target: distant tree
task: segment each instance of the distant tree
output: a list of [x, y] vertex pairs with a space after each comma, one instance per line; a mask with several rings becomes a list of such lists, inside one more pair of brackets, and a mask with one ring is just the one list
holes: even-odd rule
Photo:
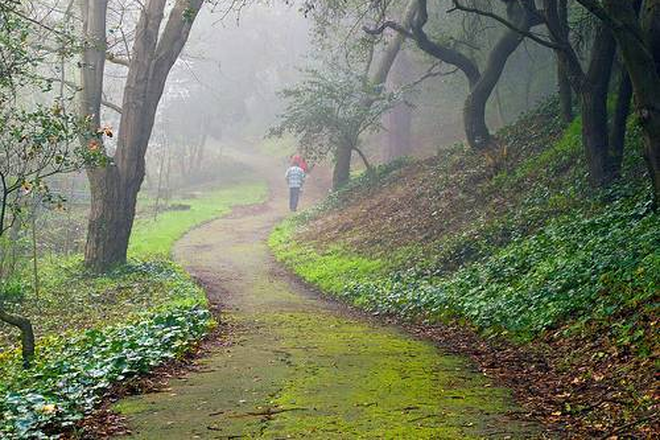
[[[385, 150], [383, 155], [388, 161], [410, 153], [412, 146], [412, 130], [413, 110], [411, 105], [404, 98], [385, 115], [384, 125], [386, 130], [384, 134]], [[392, 71], [389, 76], [387, 86], [390, 89], [399, 89], [408, 85], [415, 81], [415, 77], [414, 66], [409, 54], [405, 51], [401, 51], [398, 56]]]
[[[486, 109], [487, 103], [504, 70], [507, 60], [519, 46], [523, 39], [519, 32], [507, 28], [491, 48], [484, 69], [480, 69], [477, 61], [466, 52], [459, 49], [460, 44], [450, 38], [431, 39], [425, 29], [429, 19], [428, 0], [418, 0], [419, 10], [409, 29], [395, 21], [385, 20], [376, 28], [364, 30], [372, 34], [382, 33], [386, 28], [391, 28], [412, 39], [422, 51], [443, 62], [455, 66], [465, 75], [469, 84], [469, 92], [464, 103], [463, 119], [466, 138], [469, 145], [476, 150], [486, 150], [493, 144], [491, 134], [486, 122]], [[506, 11], [506, 17], [516, 28], [528, 31], [541, 23], [536, 16], [529, 11], [531, 0], [500, 0]]]
[[[327, 61], [323, 68], [309, 70], [305, 79], [296, 87], [284, 91], [283, 96], [289, 102], [280, 124], [272, 133], [290, 132], [299, 137], [303, 149], [314, 149], [316, 157], [331, 154], [334, 160], [333, 188], [337, 189], [348, 182], [353, 151], [357, 152], [368, 167], [369, 162], [359, 146], [360, 134], [379, 126], [382, 115], [393, 106], [396, 93], [388, 93], [385, 88], [387, 78], [405, 39], [404, 34], [397, 34], [380, 46], [375, 38], [358, 38], [356, 45], [362, 47], [358, 64], [348, 56], [354, 49], [343, 43], [339, 51], [345, 55]], [[417, 0], [409, 0], [402, 12], [401, 22], [404, 29], [408, 28], [417, 12]], [[364, 14], [358, 14], [358, 25], [364, 18]], [[325, 40], [332, 39], [323, 31], [322, 36]], [[375, 10], [377, 16], [382, 11]], [[351, 29], [357, 28], [353, 22]], [[320, 29], [326, 29], [325, 23]]]
[[[335, 169], [345, 165], [345, 162], [338, 163], [338, 156], [355, 151], [363, 158], [366, 167], [370, 166], [358, 143], [360, 135], [367, 131], [379, 128], [382, 115], [393, 106], [396, 100], [396, 94], [382, 92], [382, 84], [373, 85], [364, 74], [360, 74], [347, 67], [336, 68], [306, 70], [304, 79], [298, 85], [280, 92], [287, 105], [280, 117], [280, 123], [269, 132], [276, 137], [286, 133], [291, 133], [299, 139], [301, 151], [310, 161], [317, 162], [330, 155], [335, 157]], [[344, 173], [344, 169], [335, 172], [335, 189], [343, 183], [338, 176]], [[370, 101], [370, 105], [363, 104]]]
[[[29, 43], [35, 33], [19, 2], [0, 5], [0, 240], [4, 239], [6, 233], [17, 224], [28, 205], [28, 199], [36, 197], [39, 203], [62, 204], [63, 200], [50, 191], [47, 179], [56, 175], [77, 170], [85, 165], [98, 164], [103, 161], [99, 146], [105, 132], [101, 129], [88, 134], [82, 131], [84, 126], [78, 118], [66, 111], [64, 100], [60, 98], [50, 105], [29, 104], [21, 100], [20, 93], [49, 90], [49, 84], [35, 73], [40, 61], [40, 55], [31, 50]], [[22, 336], [22, 349], [24, 366], [28, 368], [34, 355], [34, 334], [31, 322], [27, 319], [11, 312], [12, 305], [21, 299], [22, 291], [8, 273], [0, 272], [0, 320], [19, 329]], [[77, 137], [83, 134], [88, 142], [80, 145]]]

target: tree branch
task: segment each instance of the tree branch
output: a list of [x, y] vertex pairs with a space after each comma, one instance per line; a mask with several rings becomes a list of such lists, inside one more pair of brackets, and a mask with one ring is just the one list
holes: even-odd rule
[[[49, 78], [49, 81], [58, 82], [63, 84], [76, 93], [82, 90], [81, 86], [71, 81], [66, 80], [59, 78]], [[101, 101], [102, 105], [118, 113], [118, 114], [122, 114], [122, 107], [103, 98]]]
[[106, 52], [106, 61], [107, 61], [114, 64], [119, 65], [126, 67], [130, 67], [130, 62], [128, 58], [119, 57], [112, 53], [108, 52], [107, 54]]
[[369, 28], [367, 25], [363, 26], [363, 29], [367, 34], [376, 36], [382, 34], [385, 30], [389, 28], [394, 30], [399, 33], [409, 38], [414, 39], [413, 34], [408, 30], [398, 23], [392, 20], [387, 20], [382, 23], [376, 28]]
[[352, 149], [356, 151], [361, 158], [367, 170], [371, 170], [372, 168], [368, 160], [365, 155], [360, 149], [355, 146], [353, 146]]
[[118, 105], [104, 99], [101, 99], [101, 104], [105, 107], [110, 109], [116, 112], [121, 115], [123, 111], [122, 107]]
[[[503, 17], [497, 14], [479, 9], [463, 5], [457, 0], [453, 0], [454, 9], [465, 12], [472, 13], [492, 19], [502, 24], [508, 28], [522, 35], [543, 46], [556, 50], [565, 50], [565, 47], [540, 37], [532, 32], [521, 29]], [[541, 24], [540, 14], [536, 13], [532, 15], [535, 17], [535, 24]]]

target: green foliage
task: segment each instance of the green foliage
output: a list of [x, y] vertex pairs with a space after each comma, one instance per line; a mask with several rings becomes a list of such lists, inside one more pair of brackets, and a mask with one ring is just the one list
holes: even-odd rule
[[24, 300], [26, 288], [25, 281], [17, 277], [12, 277], [8, 278], [0, 279], [0, 303], [2, 303], [2, 307], [6, 307], [10, 305], [19, 303]]
[[39, 300], [37, 329], [46, 335], [39, 341], [34, 367], [23, 371], [18, 350], [10, 349], [0, 353], [0, 431], [4, 438], [46, 438], [70, 427], [90, 411], [112, 384], [148, 371], [156, 365], [180, 355], [195, 341], [204, 335], [212, 322], [206, 303], [204, 292], [175, 264], [165, 261], [133, 262], [100, 277], [83, 273], [79, 260], [73, 260], [46, 272], [43, 282], [55, 293]]
[[[170, 306], [160, 310], [143, 314], [129, 323], [99, 330], [89, 330], [78, 336], [52, 337], [40, 349], [34, 367], [26, 371], [15, 369], [0, 385], [0, 433], [7, 439], [42, 438], [57, 438], [62, 429], [70, 428], [92, 410], [112, 384], [147, 372], [164, 361], [178, 357], [206, 333], [211, 321], [209, 311], [199, 306]], [[15, 364], [14, 358], [5, 361]]]
[[301, 153], [312, 162], [317, 162], [334, 153], [339, 146], [355, 147], [358, 139], [362, 133], [379, 127], [381, 116], [397, 102], [397, 94], [384, 92], [381, 84], [373, 84], [365, 74], [356, 73], [355, 68], [334, 64], [324, 70], [312, 69], [306, 70], [304, 79], [294, 87], [282, 91], [280, 95], [288, 103], [280, 118], [279, 124], [270, 131], [270, 136], [281, 136], [287, 132], [298, 139]]

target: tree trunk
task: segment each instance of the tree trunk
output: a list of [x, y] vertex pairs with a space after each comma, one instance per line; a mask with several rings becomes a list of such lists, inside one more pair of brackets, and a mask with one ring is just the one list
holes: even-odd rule
[[[523, 41], [524, 37], [520, 32], [508, 28], [495, 45], [489, 54], [486, 65], [478, 81], [471, 84], [470, 92], [465, 101], [463, 110], [465, 133], [469, 145], [476, 150], [484, 150], [490, 147], [492, 143], [492, 138], [486, 122], [486, 105], [505, 68], [507, 61]], [[517, 1], [507, 3], [507, 17], [518, 29], [529, 31], [534, 23], [533, 18]]]
[[558, 62], [557, 65], [558, 84], [561, 116], [562, 120], [567, 126], [574, 120], [573, 103], [573, 94], [567, 74], [563, 68], [562, 64]]
[[137, 193], [131, 198], [129, 193], [123, 189], [123, 179], [116, 165], [110, 165], [105, 168], [88, 170], [88, 179], [90, 183], [91, 201], [87, 239], [85, 250], [85, 260], [88, 267], [93, 270], [100, 272], [126, 261], [127, 252], [134, 210]]
[[27, 370], [31, 365], [34, 358], [35, 348], [35, 338], [33, 328], [31, 322], [25, 318], [7, 313], [0, 304], [0, 320], [18, 328], [21, 331], [23, 367]]
[[387, 117], [387, 152], [386, 159], [389, 161], [405, 155], [409, 152], [411, 145], [412, 112], [409, 106], [404, 103], [400, 103], [391, 110]]
[[609, 15], [616, 18], [621, 25], [611, 27], [618, 43], [631, 80], [635, 101], [635, 106], [644, 133], [645, 145], [644, 157], [647, 164], [654, 192], [654, 208], [657, 209], [660, 198], [660, 109], [658, 105], [660, 101], [660, 75], [658, 71], [658, 63], [660, 59], [660, 0], [647, 0], [644, 4], [639, 21], [632, 4], [615, 0], [604, 0], [604, 7]]
[[617, 100], [610, 133], [610, 147], [613, 164], [614, 169], [619, 173], [622, 165], [627, 127], [627, 122], [631, 107], [632, 89], [632, 85], [628, 73], [624, 66], [621, 69], [617, 90]]
[[[557, 62], [557, 74], [559, 94], [562, 121], [567, 125], [571, 123], [574, 117], [573, 108], [573, 97], [571, 85], [565, 64], [558, 59]], [[561, 32], [561, 38], [566, 41], [569, 41], [568, 7], [567, 0], [559, 0], [558, 5], [558, 10], [557, 15], [559, 20], [558, 27]]]
[[166, 0], [150, 0], [142, 10], [136, 29], [136, 37], [126, 82], [116, 152], [113, 165], [93, 170], [88, 173], [92, 195], [92, 203], [85, 257], [86, 266], [101, 272], [111, 266], [125, 262], [129, 240], [135, 215], [137, 196], [145, 175], [145, 156], [153, 127], [157, 109], [169, 73], [188, 38], [192, 25], [202, 5], [202, 0], [177, 0], [171, 11], [165, 28], [161, 31]]
[[598, 187], [607, 186], [615, 177], [611, 171], [608, 151], [609, 143], [607, 125], [607, 110], [606, 101], [607, 95], [590, 90], [582, 93], [581, 98], [582, 120], [582, 140], [585, 151], [590, 180], [593, 186]]
[[338, 146], [335, 156], [335, 164], [333, 172], [333, 190], [337, 190], [347, 183], [350, 177], [350, 167], [352, 156], [353, 146], [348, 143]]
[[492, 140], [489, 128], [486, 123], [486, 106], [490, 93], [486, 89], [477, 93], [471, 92], [467, 97], [464, 103], [463, 112], [463, 116], [464, 128], [467, 141], [470, 147], [479, 151], [482, 151], [488, 148]]
[[607, 104], [611, 74], [616, 50], [616, 43], [610, 30], [605, 25], [600, 25], [597, 30], [591, 53], [589, 68], [584, 81], [580, 89], [580, 94], [582, 117], [582, 137], [591, 184], [595, 187], [603, 187], [608, 185], [620, 175], [620, 169], [616, 163], [615, 158], [609, 138]]

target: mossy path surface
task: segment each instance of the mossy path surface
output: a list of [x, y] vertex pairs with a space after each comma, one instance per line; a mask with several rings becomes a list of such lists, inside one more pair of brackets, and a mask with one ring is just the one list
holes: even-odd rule
[[[166, 391], [128, 398], [118, 403], [116, 409], [127, 417], [134, 437], [141, 439], [221, 439], [244, 438], [272, 439], [295, 438], [333, 439], [449, 439], [476, 438], [529, 438], [535, 436], [536, 428], [507, 417], [506, 413], [515, 409], [508, 391], [498, 387], [473, 369], [465, 359], [440, 353], [432, 344], [415, 339], [396, 328], [377, 324], [349, 313], [340, 306], [324, 300], [289, 278], [272, 260], [266, 242], [270, 230], [285, 214], [285, 194], [277, 190], [269, 203], [252, 209], [245, 209], [196, 229], [179, 242], [175, 254], [188, 270], [203, 281], [212, 300], [224, 305], [223, 319], [235, 328], [232, 346], [219, 348], [200, 362], [200, 369], [184, 378], [173, 379]], [[279, 174], [271, 187], [281, 183]]]

